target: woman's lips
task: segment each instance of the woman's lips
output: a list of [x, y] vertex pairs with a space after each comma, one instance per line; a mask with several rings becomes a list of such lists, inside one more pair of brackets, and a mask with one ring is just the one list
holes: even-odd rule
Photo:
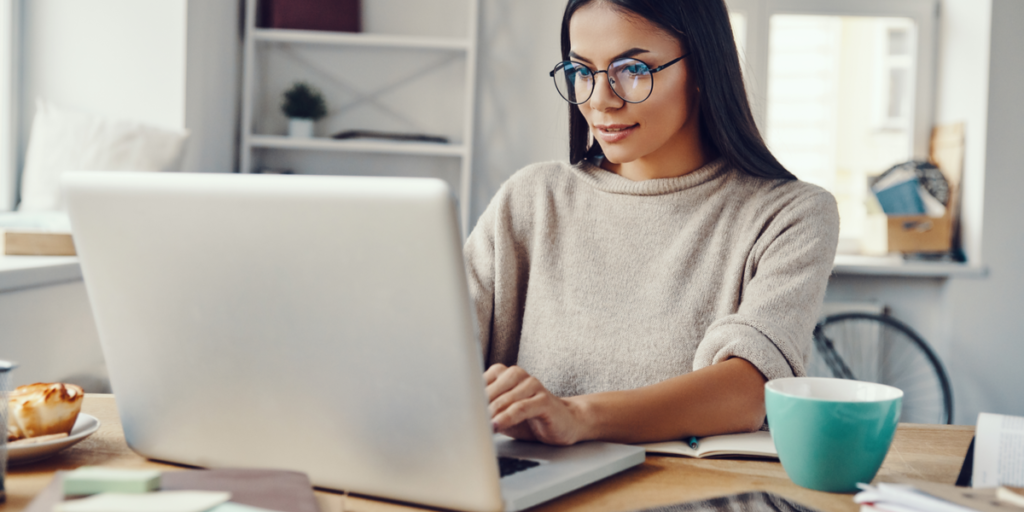
[[601, 142], [613, 143], [621, 141], [634, 132], [639, 125], [637, 124], [628, 125], [624, 124], [615, 124], [611, 125], [594, 125], [596, 134]]

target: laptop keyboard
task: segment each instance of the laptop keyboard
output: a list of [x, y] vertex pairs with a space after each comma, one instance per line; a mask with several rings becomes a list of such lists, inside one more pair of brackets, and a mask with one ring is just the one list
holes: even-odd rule
[[500, 477], [504, 477], [539, 465], [541, 463], [531, 460], [514, 458], [510, 457], [498, 457], [498, 461], [500, 473]]

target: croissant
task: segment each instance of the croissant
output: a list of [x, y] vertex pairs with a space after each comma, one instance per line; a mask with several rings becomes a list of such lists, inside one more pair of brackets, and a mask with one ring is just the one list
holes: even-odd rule
[[82, 388], [73, 384], [53, 383], [37, 383], [18, 387], [9, 396], [8, 411], [7, 440], [12, 441], [27, 438], [62, 433], [69, 434], [79, 414], [84, 396]]

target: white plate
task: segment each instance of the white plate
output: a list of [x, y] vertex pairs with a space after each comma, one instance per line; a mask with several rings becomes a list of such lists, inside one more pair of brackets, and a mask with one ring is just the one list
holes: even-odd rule
[[88, 414], [80, 413], [68, 437], [31, 445], [8, 447], [8, 465], [17, 465], [31, 463], [48, 457], [83, 440], [98, 430], [100, 423], [98, 419]]

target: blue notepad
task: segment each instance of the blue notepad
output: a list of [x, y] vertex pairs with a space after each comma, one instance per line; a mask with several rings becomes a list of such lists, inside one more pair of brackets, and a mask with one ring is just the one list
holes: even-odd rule
[[919, 181], [915, 179], [902, 182], [882, 190], [875, 191], [875, 194], [886, 215], [920, 215], [925, 213], [925, 208], [919, 192]]

